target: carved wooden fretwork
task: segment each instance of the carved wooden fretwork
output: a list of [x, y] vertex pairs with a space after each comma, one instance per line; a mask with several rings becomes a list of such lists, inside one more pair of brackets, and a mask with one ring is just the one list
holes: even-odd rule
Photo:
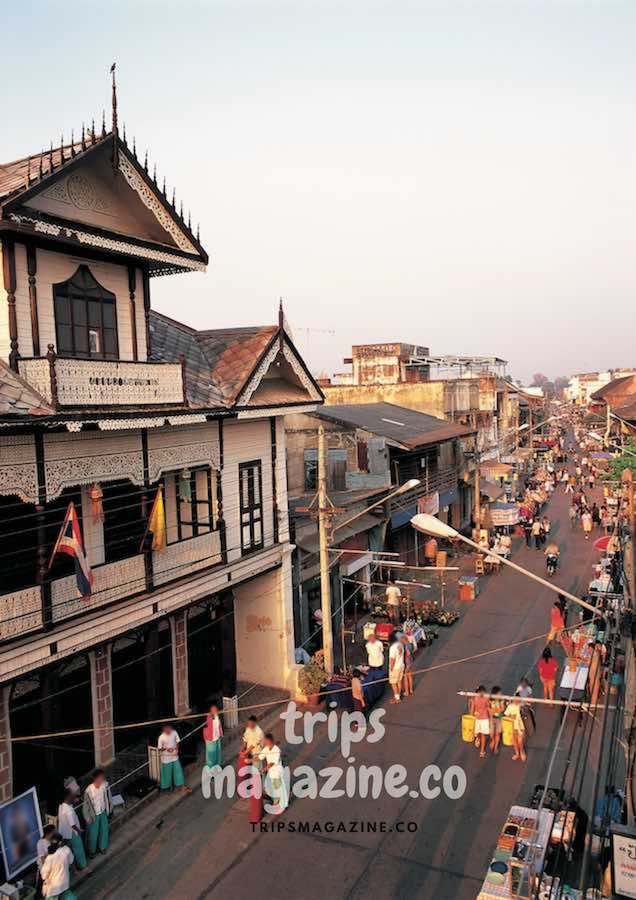
[[[274, 362], [280, 350], [278, 338], [273, 344], [269, 351], [262, 361], [238, 399], [241, 406], [248, 404], [252, 396]], [[289, 364], [300, 382], [309, 394], [311, 399], [318, 401], [322, 398], [314, 386], [311, 380], [287, 343], [283, 341], [283, 356]]]
[[220, 457], [218, 441], [206, 441], [197, 443], [187, 444], [180, 446], [160, 447], [149, 450], [149, 480], [154, 483], [164, 472], [186, 468], [199, 465], [209, 465], [216, 470], [220, 468]]
[[83, 231], [73, 226], [60, 226], [40, 220], [33, 216], [12, 213], [10, 219], [20, 224], [26, 224], [32, 226], [36, 232], [57, 237], [64, 235], [75, 238], [83, 244], [124, 254], [168, 264], [180, 268], [198, 271], [206, 271], [206, 265], [200, 261], [177, 256], [168, 252], [156, 250], [112, 238], [107, 238]]
[[74, 575], [51, 582], [52, 618], [56, 622], [68, 617], [125, 597], [131, 596], [145, 590], [145, 576], [144, 559], [142, 554], [113, 563], [99, 566], [93, 569], [93, 589], [91, 597], [86, 601], [77, 596], [77, 582]]
[[80, 210], [90, 210], [105, 215], [113, 215], [109, 198], [102, 193], [91, 178], [80, 172], [76, 172], [61, 180], [54, 183], [42, 193], [42, 197], [71, 205]]
[[0, 436], [0, 495], [7, 496], [16, 496], [28, 503], [37, 503], [38, 495], [37, 467], [35, 457], [35, 446], [33, 436]]
[[66, 487], [118, 480], [127, 479], [139, 486], [143, 486], [143, 458], [140, 450], [104, 454], [103, 456], [81, 456], [82, 450], [78, 446], [76, 458], [45, 461], [45, 469], [47, 493], [47, 502], [57, 498]]
[[8, 594], [0, 595], [0, 600], [2, 604], [2, 618], [0, 622], [0, 639], [4, 639], [29, 632], [42, 626], [42, 604], [40, 586], [35, 586]]
[[158, 199], [155, 194], [125, 156], [119, 155], [119, 168], [130, 187], [135, 191], [146, 207], [150, 210], [161, 225], [171, 236], [179, 248], [185, 252], [197, 254], [197, 250], [187, 238], [171, 216]]

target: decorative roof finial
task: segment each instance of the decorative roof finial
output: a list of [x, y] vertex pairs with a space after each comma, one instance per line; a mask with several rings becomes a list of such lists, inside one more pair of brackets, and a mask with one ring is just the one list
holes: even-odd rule
[[179, 216], [180, 214], [180, 218], [183, 222], [183, 201], [181, 201], [180, 207], [180, 211]]
[[123, 126], [123, 130], [122, 139], [125, 146], [127, 146], [126, 127], [124, 122]]
[[105, 111], [103, 108], [102, 113], [102, 125], [101, 136], [103, 139], [106, 135], [106, 126], [105, 115]]
[[197, 242], [200, 242], [200, 226], [201, 225], [197, 224], [196, 235]]
[[43, 179], [43, 166], [44, 150], [43, 150], [39, 158], [39, 168], [38, 175], [39, 179]]
[[60, 148], [60, 160], [62, 164], [64, 161], [64, 140], [63, 133], [61, 133]]
[[96, 140], [95, 125], [94, 119], [92, 119], [90, 136], [91, 140], [91, 144], [94, 145]]
[[53, 161], [53, 144], [52, 140], [50, 144], [49, 157], [49, 172], [50, 174], [53, 170], [54, 166]]
[[188, 214], [188, 218], [187, 222], [188, 224], [188, 228], [191, 232], [191, 212], [189, 209]]
[[31, 156], [27, 157], [27, 164], [26, 185], [27, 190], [29, 188], [31, 180]]
[[[117, 105], [116, 79], [115, 77], [116, 61], [111, 66], [110, 72], [112, 76], [112, 112], [111, 127], [113, 143], [112, 159], [113, 169], [116, 174], [118, 170], [119, 154], [119, 139], [118, 128]], [[125, 142], [125, 128], [124, 130], [124, 144]]]
[[284, 339], [284, 327], [285, 323], [283, 307], [283, 301], [282, 296], [279, 299], [278, 326], [279, 330], [279, 348], [281, 353], [283, 351]]
[[155, 162], [153, 169], [153, 181], [155, 184], [156, 186], [157, 182], [157, 167]]
[[144, 163], [144, 169], [147, 174], [148, 170], [148, 151], [147, 148], [145, 152]]
[[166, 195], [166, 180], [165, 175], [163, 179], [162, 192], [165, 197]]
[[133, 135], [133, 155], [136, 160], [137, 158], [136, 143], [136, 139]]
[[85, 126], [83, 122], [82, 124], [81, 141], [81, 147], [82, 151], [86, 151], [86, 145]]
[[176, 212], [176, 190], [173, 186], [172, 201], [172, 206], [175, 210]]
[[76, 155], [75, 145], [74, 138], [74, 129], [72, 129], [71, 134], [71, 158], [74, 158]]

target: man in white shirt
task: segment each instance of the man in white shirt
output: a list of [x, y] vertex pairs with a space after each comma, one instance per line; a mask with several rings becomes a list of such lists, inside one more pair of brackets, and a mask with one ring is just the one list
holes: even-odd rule
[[94, 858], [97, 848], [102, 853], [106, 853], [109, 843], [109, 828], [108, 817], [112, 811], [112, 804], [109, 785], [106, 781], [104, 769], [96, 769], [93, 774], [93, 779], [84, 792], [83, 814], [87, 827], [87, 847], [89, 858]]
[[75, 896], [70, 891], [70, 867], [73, 862], [73, 854], [69, 847], [65, 846], [59, 833], [53, 832], [48, 854], [42, 865], [40, 873], [43, 881], [43, 896], [47, 898], [70, 898]]
[[258, 755], [259, 760], [263, 763], [263, 774], [265, 790], [271, 790], [273, 805], [272, 812], [277, 815], [287, 808], [289, 800], [281, 760], [281, 749], [275, 744], [272, 733], [266, 733], [264, 737], [265, 746]]
[[395, 624], [399, 624], [399, 617], [401, 594], [400, 588], [391, 581], [386, 588], [387, 609], [389, 620]]
[[37, 887], [36, 894], [39, 896], [42, 890], [41, 868], [48, 855], [48, 849], [50, 845], [52, 837], [56, 831], [54, 825], [46, 825], [43, 830], [43, 835], [38, 841], [36, 846], [37, 880]]
[[256, 716], [251, 716], [248, 720], [243, 736], [243, 742], [245, 753], [251, 753], [258, 756], [264, 745], [264, 734], [261, 728], [258, 724]]
[[160, 752], [160, 790], [178, 788], [183, 792], [190, 792], [185, 783], [183, 770], [179, 758], [178, 746], [180, 742], [179, 735], [170, 723], [163, 726], [157, 745]]
[[366, 646], [369, 667], [375, 669], [384, 669], [384, 654], [382, 642], [377, 637], [374, 633], [369, 636]]
[[404, 653], [404, 646], [400, 640], [396, 640], [390, 647], [389, 656], [389, 682], [392, 688], [394, 696], [391, 703], [399, 703], [401, 699], [402, 682], [405, 668]]
[[79, 819], [73, 806], [75, 798], [74, 792], [70, 789], [66, 789], [64, 797], [64, 801], [59, 805], [58, 812], [58, 830], [64, 840], [68, 842], [73, 853], [75, 864], [78, 869], [84, 868], [87, 864], [81, 833]]

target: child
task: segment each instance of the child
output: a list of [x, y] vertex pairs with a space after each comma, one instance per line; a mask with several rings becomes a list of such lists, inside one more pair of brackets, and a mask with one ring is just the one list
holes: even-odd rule
[[475, 718], [475, 744], [480, 750], [480, 758], [486, 757], [486, 742], [491, 733], [491, 716], [489, 700], [484, 686], [480, 685], [477, 689], [476, 696], [472, 698], [471, 711]]
[[490, 706], [490, 711], [492, 723], [492, 727], [490, 743], [490, 749], [494, 754], [498, 755], [502, 736], [502, 719], [505, 707], [504, 701], [496, 699], [497, 695], [501, 694], [501, 687], [497, 685], [492, 687], [491, 691]]

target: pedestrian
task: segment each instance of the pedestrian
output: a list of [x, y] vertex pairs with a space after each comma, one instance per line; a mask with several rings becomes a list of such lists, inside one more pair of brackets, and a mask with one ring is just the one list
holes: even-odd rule
[[591, 510], [592, 521], [595, 528], [600, 526], [601, 520], [600, 511], [595, 501]]
[[546, 544], [547, 537], [549, 536], [551, 528], [551, 523], [549, 517], [546, 515], [544, 515], [541, 522], [542, 530], [542, 543]]
[[589, 475], [588, 473], [588, 478], [589, 490], [593, 490], [595, 486], [595, 474], [593, 470], [590, 470]]
[[216, 704], [212, 704], [206, 719], [206, 723], [203, 732], [203, 736], [205, 743], [206, 764], [209, 768], [222, 765], [222, 742], [223, 730], [219, 713], [219, 709]]
[[245, 765], [251, 769], [251, 780], [248, 784], [249, 808], [249, 820], [250, 824], [257, 825], [263, 819], [263, 787], [259, 764], [258, 756], [248, 752], [245, 757]]
[[105, 778], [104, 769], [98, 768], [93, 772], [92, 781], [85, 789], [82, 810], [87, 829], [86, 841], [89, 858], [94, 858], [97, 848], [103, 855], [106, 851], [109, 844], [109, 817], [112, 812], [112, 801], [109, 786]]
[[403, 679], [404, 697], [409, 697], [414, 693], [413, 682], [414, 650], [412, 638], [405, 634], [400, 638], [403, 645], [404, 661], [404, 674]]
[[569, 508], [568, 513], [571, 527], [573, 528], [575, 527], [578, 514], [577, 508], [573, 503]]
[[366, 704], [360, 670], [356, 668], [353, 671], [351, 684], [352, 696], [354, 711], [361, 712], [364, 716], [366, 708]]
[[564, 628], [564, 622], [561, 607], [558, 601], [555, 601], [551, 610], [551, 627], [548, 636], [548, 644], [555, 639], [559, 639]]
[[161, 735], [159, 735], [157, 747], [160, 752], [160, 789], [165, 790], [177, 788], [184, 793], [190, 793], [190, 789], [186, 787], [183, 770], [179, 757], [179, 747], [180, 739], [178, 734], [170, 723], [163, 724]]
[[532, 530], [532, 522], [528, 519], [523, 520], [523, 527], [525, 538], [527, 548], [531, 546]]
[[48, 854], [42, 865], [41, 874], [43, 885], [43, 896], [47, 898], [59, 898], [59, 900], [75, 900], [75, 895], [70, 889], [70, 867], [73, 862], [73, 854], [70, 848], [65, 845], [59, 832], [53, 832], [48, 849]]
[[553, 656], [550, 648], [546, 646], [538, 663], [538, 669], [544, 692], [544, 699], [554, 701], [556, 675], [558, 667], [557, 661]]
[[262, 761], [266, 779], [265, 786], [272, 799], [275, 814], [279, 814], [287, 808], [289, 799], [282, 763], [282, 756], [280, 748], [274, 742], [272, 733], [265, 733], [265, 745], [258, 758]]
[[536, 722], [533, 709], [531, 704], [527, 702], [527, 698], [531, 697], [533, 693], [533, 688], [528, 679], [524, 676], [520, 681], [515, 691], [515, 695], [518, 695], [521, 699], [521, 713], [527, 735], [531, 727], [532, 732], [536, 731]]
[[532, 524], [532, 534], [534, 538], [535, 542], [535, 549], [538, 550], [541, 548], [542, 541], [541, 532], [542, 531], [540, 518], [536, 517]]
[[245, 752], [254, 754], [260, 752], [264, 744], [264, 734], [262, 729], [258, 724], [257, 716], [251, 715], [248, 720], [242, 738], [242, 744]]
[[513, 741], [514, 751], [513, 760], [521, 760], [525, 762], [527, 758], [524, 745], [525, 729], [521, 712], [520, 698], [517, 694], [514, 699], [506, 707], [504, 715], [513, 720]]
[[393, 691], [393, 698], [390, 703], [399, 703], [401, 699], [402, 684], [405, 664], [404, 657], [404, 647], [400, 640], [394, 639], [389, 651], [389, 682]]
[[490, 749], [495, 755], [499, 753], [502, 735], [503, 725], [502, 720], [506, 703], [497, 696], [501, 694], [501, 687], [496, 685], [491, 688], [490, 707], [490, 713], [492, 726], [490, 740]]
[[472, 697], [471, 711], [475, 719], [475, 744], [480, 750], [480, 758], [486, 757], [486, 747], [487, 741], [491, 733], [491, 716], [490, 705], [484, 685], [479, 685], [476, 692], [476, 696]]
[[586, 509], [583, 513], [581, 517], [582, 524], [585, 537], [585, 540], [589, 540], [593, 525], [592, 516], [590, 512]]
[[386, 593], [387, 610], [389, 619], [393, 624], [398, 625], [400, 620], [400, 612], [401, 592], [399, 587], [391, 580], [387, 586]]
[[42, 897], [43, 887], [41, 873], [42, 866], [48, 855], [48, 849], [50, 845], [52, 837], [55, 832], [55, 826], [50, 824], [43, 827], [43, 836], [38, 841], [36, 847], [36, 861], [37, 867], [36, 890], [36, 897]]
[[62, 837], [69, 845], [72, 851], [75, 864], [78, 870], [85, 868], [87, 863], [79, 819], [73, 805], [75, 797], [74, 792], [67, 788], [64, 793], [64, 798], [58, 809], [58, 830]]
[[380, 641], [375, 633], [371, 633], [365, 645], [368, 659], [368, 664], [370, 669], [379, 670], [384, 670], [384, 650], [382, 642]]

